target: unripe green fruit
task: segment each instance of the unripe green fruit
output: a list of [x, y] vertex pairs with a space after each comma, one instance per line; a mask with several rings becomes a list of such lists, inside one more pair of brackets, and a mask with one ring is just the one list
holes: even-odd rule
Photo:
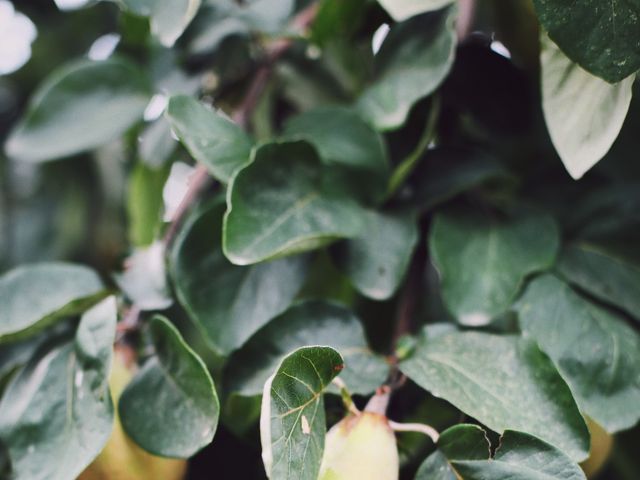
[[[123, 429], [116, 410], [113, 431], [104, 449], [89, 467], [79, 476], [77, 480], [182, 480], [185, 476], [187, 464], [185, 460], [179, 459], [170, 459], [152, 455], [137, 446], [126, 434]], [[116, 405], [121, 393], [132, 378], [132, 374], [116, 350], [109, 382], [114, 405]]]
[[609, 458], [613, 447], [613, 436], [608, 433], [598, 424], [588, 417], [586, 422], [591, 436], [591, 445], [589, 457], [583, 462], [580, 465], [588, 479], [595, 478], [605, 465]]
[[399, 459], [395, 435], [389, 425], [386, 416], [366, 411], [357, 415], [350, 415], [331, 428], [326, 437], [325, 448], [318, 480], [397, 480], [399, 476]]

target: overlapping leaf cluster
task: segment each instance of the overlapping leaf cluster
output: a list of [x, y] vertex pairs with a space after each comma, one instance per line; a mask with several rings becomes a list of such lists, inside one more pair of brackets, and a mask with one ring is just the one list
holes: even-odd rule
[[[437, 445], [407, 435], [400, 438], [404, 476], [418, 479], [585, 478], [577, 463], [589, 457], [591, 421], [613, 434], [637, 428], [640, 417], [640, 234], [640, 171], [637, 164], [639, 106], [633, 97], [640, 60], [640, 6], [635, 2], [516, 1], [504, 10], [498, 1], [478, 6], [474, 27], [481, 33], [469, 35], [462, 22], [467, 8], [452, 1], [288, 1], [129, 1], [91, 6], [119, 19], [120, 45], [108, 60], [75, 60], [57, 67], [34, 92], [14, 87], [17, 96], [31, 98], [19, 119], [8, 123], [2, 166], [8, 178], [22, 167], [47, 180], [67, 171], [86, 188], [49, 206], [72, 234], [56, 247], [26, 251], [36, 235], [51, 236], [51, 220], [27, 215], [49, 202], [41, 190], [17, 210], [2, 200], [0, 213], [15, 212], [0, 280], [0, 474], [19, 479], [75, 479], [105, 447], [117, 416], [130, 439], [151, 454], [176, 458], [236, 458], [221, 438], [238, 437], [255, 447], [246, 464], [228, 467], [266, 473], [272, 479], [317, 479], [327, 423], [340, 412], [333, 380], [338, 374], [358, 401], [393, 376], [407, 376], [389, 413], [394, 419], [429, 423], [443, 430]], [[139, 368], [115, 406], [108, 385], [114, 346], [132, 351]], [[625, 441], [621, 440], [620, 461], [608, 471], [631, 480]], [[198, 174], [210, 180], [203, 192], [192, 188]], [[94, 269], [68, 261], [87, 257]], [[150, 113], [158, 102], [165, 105], [161, 116]], [[124, 272], [113, 258], [128, 256]], [[300, 14], [313, 17], [301, 31]]]

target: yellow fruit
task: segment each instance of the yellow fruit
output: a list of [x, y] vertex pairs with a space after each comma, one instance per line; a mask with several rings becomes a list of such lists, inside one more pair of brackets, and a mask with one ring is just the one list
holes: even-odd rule
[[613, 436], [607, 432], [598, 424], [589, 418], [587, 418], [587, 423], [591, 436], [591, 447], [589, 457], [583, 462], [580, 465], [588, 478], [595, 478], [605, 465], [608, 460], [613, 447]]
[[[187, 464], [185, 460], [179, 459], [170, 459], [152, 455], [138, 447], [133, 441], [128, 438], [122, 427], [116, 410], [113, 431], [104, 449], [89, 467], [79, 476], [77, 480], [181, 480], [185, 476]], [[116, 350], [114, 357], [112, 370], [109, 380], [114, 405], [116, 405], [121, 393], [132, 377], [132, 372], [127, 368], [123, 359]]]
[[356, 415], [349, 415], [331, 428], [326, 437], [324, 453], [320, 470], [319, 480], [397, 480], [399, 476], [399, 460], [395, 435], [389, 425], [386, 417], [380, 414], [365, 411]]

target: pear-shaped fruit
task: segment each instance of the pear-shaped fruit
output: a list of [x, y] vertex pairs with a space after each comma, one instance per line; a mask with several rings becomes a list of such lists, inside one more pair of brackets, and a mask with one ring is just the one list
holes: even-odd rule
[[399, 476], [399, 459], [396, 440], [394, 433], [390, 427], [387, 419], [384, 415], [365, 411], [361, 413], [348, 416], [332, 427], [326, 436], [324, 453], [320, 470], [319, 480], [397, 480]]
[[594, 479], [606, 464], [610, 456], [613, 446], [613, 436], [604, 430], [601, 426], [591, 419], [587, 417], [586, 421], [591, 437], [591, 443], [590, 454], [588, 458], [580, 465], [588, 479]]
[[[77, 480], [180, 480], [184, 478], [187, 465], [185, 460], [179, 459], [170, 459], [152, 455], [140, 448], [127, 436], [122, 427], [116, 410], [113, 431], [104, 449], [89, 467], [79, 476]], [[122, 392], [133, 376], [131, 370], [127, 367], [122, 355], [116, 349], [109, 383], [114, 404], [115, 406]]]

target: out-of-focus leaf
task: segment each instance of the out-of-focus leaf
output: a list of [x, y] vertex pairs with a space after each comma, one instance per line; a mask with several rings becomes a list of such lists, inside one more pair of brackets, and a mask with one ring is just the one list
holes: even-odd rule
[[317, 248], [337, 239], [356, 236], [364, 225], [364, 210], [352, 197], [344, 182], [343, 170], [322, 165], [315, 150], [305, 141], [266, 144], [254, 151], [251, 163], [237, 173], [230, 185], [227, 198], [228, 209], [224, 219], [223, 246], [225, 254], [233, 264], [244, 265]]
[[94, 302], [103, 290], [103, 285], [97, 274], [92, 270], [83, 266], [59, 262], [53, 262], [20, 266], [0, 276], [0, 341], [12, 340], [32, 334], [50, 325], [62, 317], [77, 314]]
[[129, 221], [129, 237], [133, 245], [140, 247], [149, 246], [157, 236], [161, 224], [163, 204], [163, 188], [170, 170], [164, 166], [158, 169], [151, 168], [142, 163], [137, 163], [129, 178], [129, 188], [127, 202]]
[[634, 426], [640, 418], [640, 343], [640, 335], [616, 315], [581, 298], [567, 285], [552, 275], [544, 275], [533, 280], [518, 303], [520, 324], [524, 333], [534, 339], [556, 364], [558, 369], [570, 386], [581, 409], [609, 432], [613, 432]]
[[374, 82], [363, 93], [356, 105], [364, 117], [380, 130], [387, 130], [398, 127], [404, 123], [411, 108], [415, 102], [436, 90], [450, 70], [454, 60], [455, 34], [453, 26], [454, 16], [451, 9], [423, 14], [393, 26], [376, 57]]
[[317, 301], [309, 301], [294, 306], [261, 329], [236, 353], [230, 358], [225, 373], [225, 390], [245, 396], [259, 395], [266, 380], [287, 353], [299, 347], [314, 344], [320, 344], [330, 346], [342, 354], [344, 360], [344, 369], [341, 376], [352, 393], [369, 394], [383, 383], [388, 373], [389, 367], [383, 357], [374, 353], [367, 344], [365, 333], [359, 320], [346, 308], [333, 304]]
[[350, 278], [354, 286], [364, 295], [377, 300], [384, 300], [390, 298], [396, 291], [405, 276], [413, 251], [418, 241], [418, 226], [416, 212], [408, 211], [398, 211], [378, 212], [370, 211], [365, 218], [365, 227], [362, 234], [339, 243], [331, 250], [338, 268]]
[[575, 179], [579, 179], [607, 153], [618, 136], [630, 105], [635, 74], [628, 77], [613, 85], [582, 69], [578, 64], [574, 63], [552, 42], [543, 36], [541, 58], [542, 73], [541, 71], [543, 107], [547, 127], [554, 145], [569, 174]]
[[221, 181], [227, 182], [237, 169], [248, 162], [252, 144], [251, 140], [241, 128], [220, 114], [215, 112], [193, 98], [188, 96], [181, 95], [170, 98], [166, 116], [170, 121], [172, 129], [194, 158], [206, 166], [212, 175]]
[[40, 87], [33, 96], [25, 114], [12, 131], [5, 145], [7, 155], [18, 160], [38, 163], [65, 157], [95, 148], [116, 138], [142, 118], [143, 112], [151, 96], [149, 83], [144, 73], [135, 65], [123, 59], [113, 57], [107, 60], [98, 62], [83, 60], [56, 70]]
[[514, 336], [495, 335], [475, 332], [459, 332], [444, 334], [430, 340], [428, 328], [417, 345], [413, 355], [399, 364], [401, 369], [408, 377], [437, 397], [443, 398], [498, 433], [508, 429], [515, 429], [535, 435], [556, 446], [578, 461], [586, 458], [589, 450], [589, 435], [588, 430], [568, 387], [550, 360], [533, 342]]
[[150, 325], [150, 334], [154, 348], [154, 355], [149, 358], [122, 394], [118, 407], [121, 423], [128, 435], [139, 445], [146, 450], [157, 455], [186, 459], [211, 442], [217, 427], [219, 414], [219, 402], [213, 382], [203, 362], [184, 341], [176, 328], [165, 317], [155, 316]]
[[324, 447], [326, 427], [323, 392], [344, 366], [340, 354], [331, 348], [320, 346], [301, 347], [282, 360], [275, 372], [265, 383], [263, 392], [260, 423], [263, 462], [268, 477], [275, 480], [317, 480]]
[[530, 215], [526, 214], [503, 221], [472, 211], [455, 210], [438, 214], [435, 218], [430, 237], [430, 246], [434, 263], [440, 275], [443, 298], [448, 308], [462, 325], [478, 326], [487, 324], [497, 315], [504, 312], [514, 300], [526, 275], [549, 267], [553, 264], [560, 240], [557, 226], [551, 217], [537, 214]]
[[440, 9], [455, 2], [455, 0], [377, 0], [380, 4], [391, 16], [395, 21], [400, 22], [406, 20], [411, 17], [420, 14]]
[[113, 407], [109, 393], [108, 382], [117, 315], [115, 298], [109, 297], [83, 315], [73, 340], [66, 337], [50, 340], [10, 382], [0, 404], [0, 438], [6, 440], [16, 479], [57, 480], [76, 478], [100, 452], [109, 438], [113, 425]]
[[215, 199], [202, 207], [183, 227], [175, 242], [171, 255], [171, 273], [179, 301], [203, 332], [208, 343], [218, 352], [226, 355], [238, 348], [269, 320], [281, 313], [288, 307], [303, 284], [308, 265], [308, 257], [300, 255], [258, 264], [253, 266], [241, 267], [231, 264], [223, 254], [221, 248], [222, 222], [225, 206], [221, 199]]

